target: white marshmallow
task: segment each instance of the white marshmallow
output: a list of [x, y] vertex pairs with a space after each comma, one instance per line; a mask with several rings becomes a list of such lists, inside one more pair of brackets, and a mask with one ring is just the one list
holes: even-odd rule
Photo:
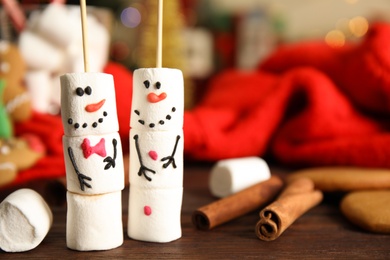
[[19, 252], [31, 250], [40, 244], [47, 234], [52, 224], [53, 216], [49, 207], [41, 196], [36, 192], [30, 189], [20, 189], [7, 196], [0, 205], [0, 248], [7, 252]]
[[[66, 170], [67, 190], [76, 193], [85, 195], [100, 194], [122, 190], [124, 187], [124, 171], [122, 149], [119, 133], [115, 132], [115, 133], [104, 135], [96, 135], [77, 137], [71, 137], [63, 136], [63, 144]], [[105, 168], [108, 164], [108, 162], [104, 162], [108, 157], [113, 158], [116, 154], [115, 167], [109, 167], [106, 171]], [[82, 184], [79, 179], [80, 174], [83, 174], [89, 178], [92, 180], [84, 179], [85, 185]], [[97, 152], [92, 152], [88, 147], [87, 142], [89, 142], [89, 146]], [[71, 149], [73, 157], [73, 163], [72, 161], [69, 149]], [[116, 140], [116, 147], [114, 150], [113, 140]], [[87, 187], [87, 184], [91, 186], [91, 188]], [[76, 166], [78, 171], [79, 173], [76, 172]]]
[[[182, 187], [183, 179], [183, 146], [184, 142], [183, 137], [183, 130], [181, 129], [163, 132], [148, 131], [144, 131], [136, 129], [130, 129], [130, 173], [129, 178], [131, 186], [134, 186], [146, 188], [175, 188]], [[170, 156], [174, 153], [174, 161], [176, 169], [172, 163], [165, 168], [163, 165], [169, 161], [167, 160], [161, 161], [165, 157]], [[143, 173], [140, 174], [141, 165], [140, 160], [142, 161], [143, 166], [149, 169], [143, 169]], [[139, 154], [138, 154], [135, 137], [138, 136], [138, 140]], [[149, 182], [148, 178], [152, 179]], [[151, 172], [152, 169], [155, 173]]]
[[[177, 69], [161, 68], [136, 69], [133, 74], [133, 88], [132, 105], [130, 126], [134, 129], [138, 129], [156, 131], [164, 131], [181, 128], [183, 127], [184, 99], [184, 95], [183, 76], [181, 71]], [[150, 99], [158, 102], [151, 102]], [[148, 88], [144, 84], [149, 84]], [[153, 128], [149, 125], [153, 124]], [[160, 89], [158, 87], [160, 83]]]
[[[109, 55], [110, 36], [106, 28], [93, 16], [87, 16], [88, 30], [88, 39], [93, 39], [93, 41], [89, 41], [87, 47], [90, 54], [88, 58], [89, 58], [89, 72], [99, 72], [103, 71], [104, 67], [107, 63]], [[83, 44], [81, 27], [79, 26], [75, 28], [73, 33], [76, 33], [73, 41], [69, 45], [66, 49], [67, 56], [68, 58], [67, 71], [78, 72], [84, 72], [84, 66], [83, 49], [79, 47]], [[78, 7], [76, 11], [71, 8], [70, 13], [73, 19], [77, 20], [79, 24], [81, 23], [80, 18], [80, 11]]]
[[84, 196], [68, 192], [67, 193], [67, 207], [66, 240], [68, 248], [81, 251], [102, 250], [106, 250], [116, 248], [123, 244], [122, 206], [121, 203], [121, 191], [110, 193], [102, 195]]
[[33, 109], [38, 112], [45, 113], [49, 112], [52, 93], [51, 92], [51, 86], [52, 82], [50, 73], [46, 70], [29, 70], [25, 76], [25, 80], [28, 92], [31, 98], [32, 104]]
[[189, 27], [184, 30], [185, 49], [186, 47], [185, 53], [187, 54], [186, 61], [186, 73], [188, 77], [193, 78], [199, 78], [203, 79], [208, 77], [212, 72], [214, 68], [213, 54], [214, 50], [214, 42], [212, 33], [208, 30], [198, 27]]
[[145, 189], [132, 186], [130, 188], [129, 205], [128, 228], [128, 236], [133, 239], [151, 242], [157, 242], [161, 243], [173, 241], [181, 237], [181, 209], [183, 189], [182, 188], [172, 189]]
[[56, 4], [50, 4], [43, 10], [38, 19], [35, 23], [35, 29], [42, 37], [47, 39], [54, 44], [63, 48], [67, 46], [72, 42], [75, 36], [74, 29], [80, 27], [78, 21], [69, 16], [69, 13], [66, 5]]
[[50, 100], [51, 105], [49, 113], [58, 114], [60, 114], [59, 113], [61, 106], [61, 90], [60, 75], [56, 73], [53, 73], [51, 79], [51, 95]]
[[[114, 82], [112, 74], [98, 73], [88, 73], [71, 73], [60, 76], [61, 84], [61, 112], [65, 135], [71, 136], [96, 135], [117, 132], [119, 129], [116, 105]], [[89, 95], [88, 88], [90, 87], [91, 92]], [[76, 91], [80, 91], [78, 95]], [[102, 119], [102, 123], [98, 122]], [[99, 104], [103, 105], [100, 108]], [[96, 122], [96, 127], [93, 126]], [[91, 110], [87, 111], [89, 107]], [[84, 123], [86, 127], [83, 127]]]
[[56, 47], [39, 36], [31, 31], [26, 30], [22, 31], [19, 37], [18, 47], [29, 69], [38, 70], [56, 71], [63, 65], [65, 57], [65, 53], [60, 49]]
[[218, 161], [212, 168], [209, 181], [209, 187], [213, 195], [220, 198], [228, 196], [238, 192], [255, 184], [269, 179], [271, 175], [270, 170], [266, 162], [262, 159], [258, 157], [245, 157], [241, 158], [229, 159]]

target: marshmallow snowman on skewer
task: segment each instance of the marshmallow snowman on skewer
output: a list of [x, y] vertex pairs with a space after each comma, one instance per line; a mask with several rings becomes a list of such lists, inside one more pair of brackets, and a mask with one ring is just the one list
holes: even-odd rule
[[181, 209], [183, 190], [183, 130], [184, 96], [183, 76], [181, 71], [176, 69], [162, 68], [162, 12], [163, 0], [158, 0], [158, 7], [156, 68], [143, 68], [135, 70], [133, 74], [133, 94], [130, 127], [130, 168], [129, 177], [130, 181], [128, 231], [128, 237], [138, 240], [163, 243], [172, 241], [181, 237]]
[[80, 4], [82, 23], [82, 27], [85, 73], [74, 73], [66, 74], [60, 77], [61, 85], [61, 112], [65, 135], [63, 141], [67, 182], [67, 213], [66, 240], [68, 248], [81, 251], [106, 250], [118, 247], [123, 243], [121, 191], [124, 187], [124, 170], [121, 144], [118, 131], [119, 127], [116, 110], [114, 81], [112, 75], [103, 73], [89, 73], [87, 45], [86, 1], [82, 0]]
[[131, 114], [130, 147], [130, 186], [128, 232], [129, 237], [138, 240], [153, 242], [168, 242], [181, 238], [181, 231], [180, 218], [183, 188], [183, 124], [184, 102], [183, 78], [181, 70], [165, 68], [145, 68], [135, 70], [133, 76], [133, 97]]
[[67, 246], [72, 249], [81, 251], [100, 250], [106, 250], [120, 246], [123, 242], [121, 191], [124, 187], [124, 171], [121, 142], [118, 132], [119, 128], [116, 109], [114, 84], [112, 75], [101, 73], [72, 73], [61, 76], [61, 112], [64, 129], [63, 144], [66, 170], [68, 211], [67, 212], [67, 230], [66, 234]]

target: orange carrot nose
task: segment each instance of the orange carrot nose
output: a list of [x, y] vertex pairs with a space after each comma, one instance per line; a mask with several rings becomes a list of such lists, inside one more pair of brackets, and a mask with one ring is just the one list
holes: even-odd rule
[[92, 104], [87, 105], [85, 108], [86, 111], [89, 112], [94, 112], [100, 109], [103, 105], [105, 103], [105, 99], [101, 100], [100, 102]]
[[147, 100], [151, 103], [155, 103], [159, 102], [163, 100], [167, 97], [167, 94], [164, 92], [159, 95], [156, 94], [152, 92], [147, 95]]

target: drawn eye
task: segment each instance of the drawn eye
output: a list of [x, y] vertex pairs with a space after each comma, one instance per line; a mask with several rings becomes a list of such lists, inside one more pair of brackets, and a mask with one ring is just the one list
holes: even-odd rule
[[91, 95], [92, 91], [91, 87], [89, 86], [88, 85], [85, 89], [85, 93], [88, 95]]
[[146, 79], [143, 83], [147, 89], [149, 88], [150, 84], [151, 83], [147, 80]]
[[160, 82], [156, 82], [156, 85], [155, 85], [157, 89], [160, 89], [161, 87], [161, 83]]
[[84, 90], [80, 87], [79, 86], [76, 90], [76, 94], [81, 97], [82, 96], [84, 95]]

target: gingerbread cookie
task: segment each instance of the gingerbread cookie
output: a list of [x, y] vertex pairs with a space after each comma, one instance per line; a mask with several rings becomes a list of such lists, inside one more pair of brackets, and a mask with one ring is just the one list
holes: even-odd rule
[[317, 189], [327, 192], [341, 191], [345, 191], [381, 189], [385, 189], [390, 188], [390, 170], [386, 169], [375, 169], [351, 167], [321, 167], [319, 168], [311, 168], [294, 172], [287, 176], [287, 182], [290, 182], [298, 178], [305, 177], [310, 179], [314, 182]]
[[19, 138], [0, 139], [0, 186], [6, 185], [11, 182], [16, 178], [18, 171], [26, 169], [33, 166], [39, 159], [43, 157], [45, 151], [41, 142], [34, 136], [30, 136], [32, 135]]
[[16, 178], [17, 174], [17, 170], [15, 164], [8, 162], [6, 163], [0, 163], [0, 187], [6, 185], [10, 183]]
[[358, 191], [350, 193], [343, 198], [340, 205], [341, 210], [344, 215], [348, 219], [353, 223], [358, 226], [364, 229], [372, 232], [381, 233], [390, 233], [390, 190], [369, 190], [367, 191]]
[[6, 85], [4, 91], [3, 102], [12, 121], [17, 122], [23, 121], [29, 119], [32, 112], [32, 108], [29, 95], [23, 83], [26, 70], [26, 66], [24, 60], [21, 55], [18, 48], [13, 44], [6, 41], [0, 41], [0, 79], [5, 81]]

